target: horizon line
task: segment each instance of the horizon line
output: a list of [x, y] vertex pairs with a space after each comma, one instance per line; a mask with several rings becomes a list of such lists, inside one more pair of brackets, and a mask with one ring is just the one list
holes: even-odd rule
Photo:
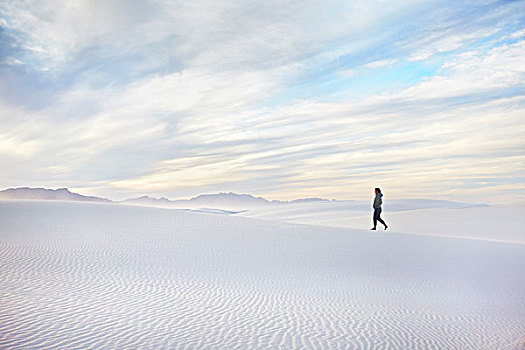
[[[301, 197], [290, 200], [274, 199], [269, 199], [261, 195], [257, 195], [250, 193], [242, 193], [230, 191], [224, 192], [220, 191], [215, 193], [202, 193], [190, 197], [173, 199], [163, 196], [157, 197], [153, 197], [148, 194], [144, 194], [119, 200], [112, 199], [108, 197], [103, 197], [92, 195], [86, 195], [79, 192], [72, 192], [70, 187], [60, 187], [54, 188], [39, 187], [22, 186], [18, 187], [11, 187], [0, 190], [0, 193], [10, 190], [17, 190], [21, 189], [53, 191], [66, 190], [72, 194], [88, 197], [106, 200], [114, 203], [118, 203], [130, 200], [146, 197], [157, 200], [165, 199], [171, 202], [182, 201], [189, 201], [198, 197], [208, 195], [230, 194], [242, 196], [249, 196], [255, 199], [262, 199], [270, 203], [275, 202], [290, 203], [301, 200], [314, 199], [321, 201], [330, 201], [328, 202], [339, 201], [366, 202], [366, 200], [346, 199], [327, 198], [317, 197]], [[390, 200], [427, 200], [448, 202], [452, 203], [475, 204], [493, 206], [484, 202], [460, 202], [446, 199], [430, 198], [421, 197], [401, 198], [393, 197], [395, 198], [387, 198]], [[72, 191], [76, 191], [74, 187]]]

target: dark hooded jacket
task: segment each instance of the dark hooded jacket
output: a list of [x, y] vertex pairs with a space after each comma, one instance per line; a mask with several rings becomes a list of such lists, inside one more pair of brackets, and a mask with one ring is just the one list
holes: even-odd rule
[[377, 193], [373, 203], [373, 207], [374, 209], [381, 208], [382, 202], [382, 198], [383, 194], [379, 192], [380, 193]]

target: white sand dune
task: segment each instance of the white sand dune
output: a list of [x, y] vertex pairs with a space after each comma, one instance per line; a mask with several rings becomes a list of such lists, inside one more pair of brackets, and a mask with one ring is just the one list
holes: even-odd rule
[[[456, 237], [506, 242], [525, 243], [525, 205], [519, 204], [504, 206], [478, 206], [456, 205], [452, 202], [433, 203], [427, 203], [419, 201], [398, 201], [387, 202], [382, 215], [389, 226], [389, 232]], [[340, 202], [319, 202], [311, 203], [288, 205], [277, 207], [252, 210], [235, 215], [263, 219], [324, 226], [365, 229], [372, 227], [372, 211], [370, 204], [366, 205]], [[379, 224], [379, 230], [383, 226]]]
[[0, 348], [17, 349], [101, 348], [246, 349], [350, 349], [354, 348], [395, 349], [517, 349], [525, 344], [525, 245], [521, 244], [322, 227], [215, 214], [111, 204], [15, 201], [0, 201]]

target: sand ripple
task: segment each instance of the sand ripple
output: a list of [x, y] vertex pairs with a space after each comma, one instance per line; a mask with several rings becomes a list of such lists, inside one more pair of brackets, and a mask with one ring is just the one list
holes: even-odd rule
[[409, 236], [288, 224], [201, 213], [113, 205], [76, 203], [0, 202], [0, 267], [0, 348], [15, 349], [115, 348], [226, 349], [270, 348], [283, 349], [474, 349], [523, 348], [525, 333], [525, 245], [443, 238]]

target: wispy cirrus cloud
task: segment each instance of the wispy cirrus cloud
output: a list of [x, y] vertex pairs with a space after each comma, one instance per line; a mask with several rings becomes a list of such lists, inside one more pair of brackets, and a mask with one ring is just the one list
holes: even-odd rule
[[207, 2], [69, 2], [65, 6], [53, 1], [43, 3], [2, 3], [0, 46], [4, 57], [0, 72], [0, 158], [3, 170], [0, 182], [4, 187], [25, 185], [68, 186], [90, 193], [120, 198], [142, 194], [182, 197], [213, 191], [247, 192], [283, 199], [311, 196], [367, 199], [369, 187], [384, 186], [393, 197], [425, 196], [474, 201], [523, 199], [523, 121], [524, 109], [523, 22], [517, 2], [458, 3], [443, 7], [429, 2], [373, 2], [283, 3]]
[[370, 68], [378, 68], [391, 66], [397, 62], [397, 59], [383, 59], [385, 60], [381, 60], [370, 62], [364, 65], [365, 67]]

